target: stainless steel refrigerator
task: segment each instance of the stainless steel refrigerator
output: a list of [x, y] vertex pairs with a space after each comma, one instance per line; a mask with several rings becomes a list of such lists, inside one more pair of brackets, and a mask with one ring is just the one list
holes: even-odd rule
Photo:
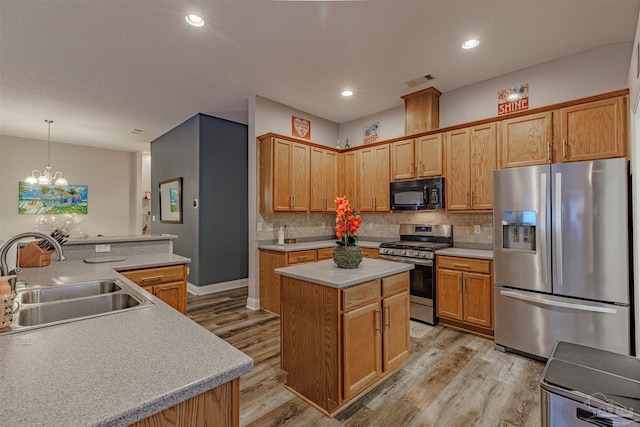
[[611, 159], [516, 168], [494, 171], [494, 278], [495, 342], [498, 348], [522, 352], [547, 359], [557, 339], [625, 354], [632, 354], [629, 257], [628, 194], [628, 161], [624, 158]]

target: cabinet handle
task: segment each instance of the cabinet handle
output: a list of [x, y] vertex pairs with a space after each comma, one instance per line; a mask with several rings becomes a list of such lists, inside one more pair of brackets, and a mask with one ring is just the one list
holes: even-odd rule
[[371, 206], [373, 210], [375, 208], [375, 204], [373, 196], [371, 199]]
[[460, 281], [461, 277], [459, 276], [458, 275], [457, 281], [457, 285], [458, 293], [460, 293], [461, 289], [460, 285]]
[[550, 148], [550, 144], [548, 140], [547, 142], [547, 160], [551, 161]]
[[411, 163], [410, 161], [410, 163], [411, 172], [412, 176], [415, 171], [414, 166], [415, 168], [413, 160]]
[[376, 330], [380, 332], [382, 332], [382, 312], [381, 310], [377, 310], [375, 311], [378, 316], [378, 322], [379, 327], [376, 327]]
[[296, 195], [292, 196], [293, 200], [293, 207], [294, 209], [296, 205], [295, 196]]
[[164, 275], [158, 275], [156, 276], [144, 277], [140, 279], [142, 282], [147, 281], [156, 280], [164, 278]]
[[290, 195], [289, 202], [289, 208], [292, 208], [293, 207], [292, 200], [293, 196]]
[[471, 207], [470, 206], [469, 193], [468, 191], [466, 194], [466, 198], [467, 206]]
[[454, 267], [463, 268], [470, 268], [470, 265], [465, 264], [461, 264], [455, 263], [453, 265]]
[[473, 190], [471, 193], [471, 206], [472, 208], [475, 204], [475, 193]]
[[463, 277], [463, 282], [462, 280], [463, 288], [463, 293], [466, 293], [466, 277]]
[[563, 139], [563, 158], [567, 159], [566, 158], [566, 145], [567, 147], [566, 141], [567, 140]]
[[391, 306], [389, 305], [388, 304], [386, 308], [387, 310], [387, 320], [386, 325], [388, 329], [391, 329]]
[[420, 160], [419, 165], [419, 176], [422, 176], [424, 173], [423, 168], [422, 170], [423, 166], [423, 164]]

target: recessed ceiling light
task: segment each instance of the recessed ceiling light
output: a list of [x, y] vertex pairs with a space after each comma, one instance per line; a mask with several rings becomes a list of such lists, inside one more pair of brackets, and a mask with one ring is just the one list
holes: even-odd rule
[[345, 97], [349, 97], [353, 95], [353, 92], [350, 90], [346, 90], [342, 91], [341, 95]]
[[462, 48], [465, 49], [471, 49], [479, 45], [479, 40], [475, 39], [471, 39], [466, 41], [462, 44]]
[[190, 14], [185, 17], [186, 22], [191, 25], [197, 27], [202, 27], [204, 24], [204, 20], [199, 16], [194, 14]]

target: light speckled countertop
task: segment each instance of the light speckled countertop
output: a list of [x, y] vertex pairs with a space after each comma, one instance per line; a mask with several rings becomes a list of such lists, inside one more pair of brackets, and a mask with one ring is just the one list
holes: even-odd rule
[[411, 270], [416, 267], [412, 264], [408, 264], [377, 259], [372, 259], [364, 258], [359, 267], [352, 269], [339, 268], [335, 264], [333, 260], [329, 260], [274, 269], [275, 273], [285, 276], [320, 284], [336, 288], [342, 288], [387, 276]]
[[152, 234], [148, 235], [139, 235], [117, 236], [93, 236], [85, 238], [70, 238], [64, 245], [92, 244], [121, 243], [127, 242], [167, 240], [172, 240], [178, 238], [178, 235], [164, 234]]
[[442, 249], [435, 252], [436, 255], [444, 255], [471, 258], [486, 259], [493, 260], [493, 251], [491, 250], [470, 249], [464, 248], [448, 248], [446, 249]]
[[[283, 252], [290, 252], [326, 248], [337, 246], [336, 240], [322, 240], [281, 245], [277, 244], [271, 244], [259, 245], [259, 249], [278, 251]], [[362, 241], [358, 241], [358, 246], [366, 248], [378, 248], [381, 242], [361, 240]]]
[[[93, 318], [9, 334], [0, 334], [0, 387], [3, 391], [2, 406], [2, 424], [13, 426], [90, 426], [125, 426], [238, 377], [252, 370], [254, 360], [150, 294], [140, 290], [154, 305]], [[51, 266], [23, 270], [19, 277], [33, 283], [73, 283], [77, 281], [116, 278], [136, 286], [113, 270], [179, 264], [191, 260], [172, 254], [130, 256], [124, 261], [101, 264], [87, 264], [82, 261], [52, 262]]]

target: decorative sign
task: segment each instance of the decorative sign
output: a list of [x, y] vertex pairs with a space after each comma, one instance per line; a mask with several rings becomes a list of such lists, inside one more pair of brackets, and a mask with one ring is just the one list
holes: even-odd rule
[[373, 143], [379, 139], [379, 121], [374, 123], [368, 124], [363, 126], [364, 138], [363, 143], [366, 144]]
[[297, 137], [308, 139], [311, 140], [311, 124], [309, 120], [294, 116], [292, 116], [292, 136]]
[[88, 186], [84, 185], [75, 185], [71, 184], [67, 186], [31, 184], [20, 181], [19, 186], [18, 214], [87, 214], [88, 206], [87, 198], [88, 190]]
[[498, 116], [524, 110], [528, 110], [529, 106], [528, 91], [528, 84], [522, 84], [522, 85], [498, 91]]

